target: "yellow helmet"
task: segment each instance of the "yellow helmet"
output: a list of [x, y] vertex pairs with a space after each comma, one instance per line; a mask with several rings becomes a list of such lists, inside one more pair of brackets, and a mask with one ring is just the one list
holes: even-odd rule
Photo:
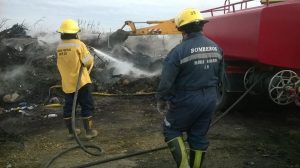
[[62, 33], [74, 34], [79, 32], [80, 30], [80, 29], [77, 22], [71, 19], [67, 19], [63, 21], [60, 27], [57, 32]]
[[178, 28], [187, 24], [194, 22], [204, 21], [207, 22], [202, 15], [198, 9], [194, 8], [187, 8], [183, 10], [182, 10], [175, 19], [175, 23], [177, 27]]

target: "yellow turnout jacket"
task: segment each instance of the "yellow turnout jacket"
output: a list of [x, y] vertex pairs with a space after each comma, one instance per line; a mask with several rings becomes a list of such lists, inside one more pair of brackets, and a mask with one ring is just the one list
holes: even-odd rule
[[79, 71], [82, 63], [84, 67], [82, 75], [80, 82], [80, 88], [88, 83], [92, 83], [89, 74], [89, 69], [92, 68], [94, 61], [93, 57], [88, 50], [85, 44], [78, 39], [72, 39], [70, 40], [62, 40], [60, 44], [58, 45], [57, 50], [57, 66], [61, 76], [62, 86], [62, 88], [65, 93], [71, 93], [75, 92], [76, 88], [77, 80], [79, 75]]

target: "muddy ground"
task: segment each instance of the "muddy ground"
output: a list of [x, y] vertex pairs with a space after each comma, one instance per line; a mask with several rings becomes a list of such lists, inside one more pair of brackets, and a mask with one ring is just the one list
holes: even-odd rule
[[[243, 102], [210, 130], [209, 137], [211, 144], [207, 153], [207, 168], [300, 168], [300, 109], [293, 106], [285, 107], [281, 107], [253, 98]], [[98, 157], [91, 156], [79, 150], [73, 151], [65, 155], [54, 162], [52, 166], [56, 168], [65, 167], [70, 167], [91, 161], [100, 160], [153, 148], [164, 146], [163, 138], [161, 132], [161, 122], [163, 117], [156, 112], [154, 96], [142, 96], [138, 97], [95, 97], [95, 100], [97, 109], [95, 113], [95, 125], [101, 135], [89, 142], [103, 147], [104, 151], [103, 155]], [[36, 110], [37, 117], [30, 117], [22, 116], [18, 113], [13, 115], [9, 114], [1, 115], [0, 119], [2, 130], [2, 137], [0, 143], [0, 167], [8, 168], [12, 167], [25, 168], [29, 167], [32, 168], [41, 167], [53, 156], [63, 150], [75, 145], [75, 141], [66, 139], [66, 131], [61, 116], [61, 111], [49, 111]], [[107, 168], [171, 168], [176, 166], [168, 150], [162, 150], [156, 152], [98, 165], [92, 167]], [[39, 113], [42, 115], [49, 113], [57, 113], [59, 117], [53, 118], [42, 118]]]

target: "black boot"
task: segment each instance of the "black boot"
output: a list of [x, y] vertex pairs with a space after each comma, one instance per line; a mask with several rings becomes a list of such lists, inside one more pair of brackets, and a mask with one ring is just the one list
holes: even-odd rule
[[96, 137], [98, 135], [98, 131], [94, 129], [92, 129], [93, 125], [92, 117], [85, 117], [87, 118], [83, 118], [83, 124], [86, 131], [86, 136], [85, 134], [86, 139], [90, 139]]
[[172, 154], [174, 159], [176, 162], [178, 168], [190, 168], [188, 161], [188, 157], [184, 142], [182, 137], [177, 137], [167, 142], [167, 143], [170, 150]]
[[[72, 126], [72, 118], [64, 118], [65, 124], [68, 130], [68, 134], [69, 133], [67, 137], [68, 138], [73, 138], [74, 136]], [[78, 136], [81, 132], [81, 130], [76, 128], [75, 131]]]
[[205, 151], [197, 150], [190, 149], [190, 167], [193, 168], [202, 168], [205, 157], [205, 153], [206, 153]]

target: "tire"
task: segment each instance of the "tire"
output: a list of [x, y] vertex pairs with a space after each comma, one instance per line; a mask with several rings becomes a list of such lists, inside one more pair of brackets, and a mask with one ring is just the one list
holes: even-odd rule
[[224, 86], [220, 86], [219, 88], [218, 97], [216, 105], [217, 106], [216, 111], [222, 111], [228, 106], [229, 94], [225, 89]]
[[237, 94], [235, 93], [229, 92], [228, 85], [229, 87], [229, 82], [226, 74], [225, 73], [223, 80], [218, 89], [218, 97], [216, 105], [217, 106], [216, 109], [217, 113], [219, 111], [225, 111], [234, 101], [237, 96]]

